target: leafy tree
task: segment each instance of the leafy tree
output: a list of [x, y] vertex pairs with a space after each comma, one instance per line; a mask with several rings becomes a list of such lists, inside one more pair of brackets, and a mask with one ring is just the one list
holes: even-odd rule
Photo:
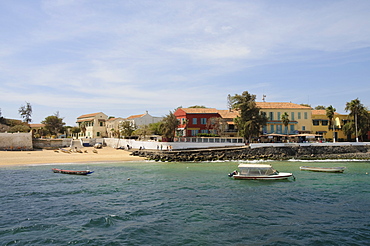
[[16, 125], [12, 127], [9, 130], [10, 133], [21, 132], [28, 132], [30, 131], [30, 127], [27, 125]]
[[286, 112], [285, 111], [281, 117], [281, 120], [283, 124], [284, 125], [286, 130], [286, 134], [288, 135], [288, 126], [290, 122], [288, 113]]
[[141, 138], [143, 135], [144, 140], [146, 136], [152, 134], [152, 132], [149, 126], [150, 125], [142, 125], [144, 126], [140, 126], [137, 130], [135, 130], [134, 134], [139, 136]]
[[131, 123], [133, 122], [127, 121], [123, 121], [120, 126], [121, 130], [121, 134], [126, 137], [131, 137], [133, 133], [137, 128], [136, 126]]
[[161, 128], [161, 124], [163, 123], [159, 122], [156, 122], [158, 123], [153, 123], [149, 124], [149, 128], [152, 133], [152, 134], [157, 135], [161, 135], [162, 133]]
[[46, 117], [46, 118], [40, 123], [45, 124], [45, 129], [50, 132], [51, 135], [57, 135], [58, 133], [62, 133], [62, 132], [64, 128], [62, 127], [66, 124], [63, 121], [63, 120], [64, 119], [59, 117], [59, 112], [56, 112], [54, 115]]
[[326, 107], [321, 105], [319, 105], [315, 107], [315, 110], [326, 110]]
[[312, 109], [311, 105], [307, 104], [299, 104], [302, 106], [310, 107]]
[[331, 104], [330, 106], [326, 108], [326, 116], [328, 117], [329, 121], [329, 130], [331, 126], [333, 130], [333, 142], [335, 142], [335, 138], [334, 125], [335, 125], [333, 121], [335, 112], [336, 112], [336, 110]]
[[205, 126], [209, 129], [213, 129], [215, 131], [216, 135], [221, 136], [225, 133], [227, 125], [227, 124], [226, 120], [220, 117], [212, 117], [207, 120], [207, 125]]
[[349, 116], [354, 118], [354, 124], [352, 121], [348, 122], [344, 129], [347, 135], [355, 133], [356, 138], [356, 142], [358, 142], [358, 136], [361, 136], [362, 140], [364, 135], [370, 130], [369, 121], [370, 115], [369, 117], [368, 109], [362, 104], [358, 98], [351, 101], [352, 102], [347, 102], [346, 105], [345, 110], [350, 112]]
[[169, 140], [170, 142], [174, 138], [176, 129], [179, 124], [179, 121], [173, 113], [173, 112], [170, 111], [169, 114], [164, 117], [161, 123], [160, 128], [163, 136]]
[[252, 137], [258, 137], [261, 129], [267, 122], [267, 118], [265, 114], [260, 114], [260, 109], [255, 102], [256, 96], [248, 93], [248, 91], [244, 91], [241, 96], [237, 94], [234, 96], [230, 97], [230, 102], [233, 108], [240, 112], [240, 116], [234, 119], [235, 123], [236, 123], [239, 130], [240, 135], [246, 139], [248, 138], [249, 141], [251, 141]]
[[21, 116], [24, 120], [24, 122], [29, 123], [33, 120], [31, 119], [32, 111], [32, 107], [30, 103], [26, 102], [26, 105], [20, 107], [18, 111]]
[[188, 107], [190, 108], [208, 108], [206, 106], [200, 105], [195, 105], [193, 106]]
[[70, 130], [70, 132], [74, 135], [79, 135], [77, 134], [81, 132], [81, 131], [80, 127], [74, 126], [76, 127], [72, 127]]

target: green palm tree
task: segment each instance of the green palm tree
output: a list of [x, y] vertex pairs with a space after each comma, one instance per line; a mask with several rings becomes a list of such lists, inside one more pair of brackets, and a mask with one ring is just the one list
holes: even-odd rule
[[169, 114], [165, 116], [160, 125], [161, 133], [162, 131], [163, 136], [171, 141], [172, 141], [175, 135], [175, 132], [179, 124], [179, 121], [174, 114], [170, 111], [170, 113]]
[[333, 118], [334, 120], [334, 115], [336, 111], [336, 110], [331, 104], [330, 106], [326, 108], [326, 116], [328, 117], [329, 121], [329, 130], [332, 125], [333, 133], [333, 143], [335, 143], [335, 138], [334, 125]]
[[286, 130], [286, 134], [288, 135], [288, 126], [290, 122], [288, 113], [287, 112], [283, 112], [285, 113], [281, 116], [281, 120], [283, 124], [284, 125]]
[[358, 98], [351, 101], [352, 102], [347, 102], [346, 105], [345, 110], [347, 111], [351, 111], [349, 115], [353, 117], [354, 117], [355, 123], [355, 128], [356, 142], [358, 142], [358, 123], [357, 125], [359, 115], [364, 108], [362, 104], [361, 104], [359, 99]]

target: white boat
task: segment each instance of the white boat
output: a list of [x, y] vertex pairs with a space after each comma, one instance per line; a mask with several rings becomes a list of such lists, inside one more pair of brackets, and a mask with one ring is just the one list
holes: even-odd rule
[[271, 165], [267, 164], [240, 164], [238, 165], [239, 171], [236, 170], [228, 175], [229, 177], [233, 177], [235, 179], [257, 180], [278, 180], [287, 179], [290, 177], [294, 177], [292, 173], [287, 173], [279, 172], [272, 167]]
[[306, 166], [302, 166], [301, 165], [300, 170], [304, 171], [308, 171], [323, 172], [342, 173], [343, 173], [346, 168], [347, 167], [314, 167]]

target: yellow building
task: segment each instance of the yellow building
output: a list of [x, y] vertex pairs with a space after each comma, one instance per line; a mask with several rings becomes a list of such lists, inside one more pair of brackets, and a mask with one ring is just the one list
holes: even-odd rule
[[346, 115], [340, 114], [335, 112], [333, 122], [334, 122], [334, 135], [333, 132], [333, 125], [329, 124], [329, 119], [326, 115], [326, 110], [312, 110], [312, 132], [316, 134], [322, 135], [325, 140], [328, 141], [333, 141], [333, 136], [335, 137], [335, 141], [346, 141], [347, 137], [344, 133], [342, 129], [344, 124], [346, 123], [348, 119], [348, 115]]
[[[263, 134], [286, 134], [290, 135], [297, 134], [304, 134], [311, 133], [312, 129], [311, 108], [297, 104], [284, 102], [256, 102], [257, 107], [259, 107], [261, 112], [265, 113], [268, 119], [267, 124], [263, 129]], [[282, 121], [282, 117], [284, 113], [288, 114], [289, 123], [286, 128]]]

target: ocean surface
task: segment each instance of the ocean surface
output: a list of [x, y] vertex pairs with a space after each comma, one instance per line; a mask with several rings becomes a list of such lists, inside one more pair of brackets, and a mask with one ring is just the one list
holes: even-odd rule
[[[296, 181], [259, 181], [235, 180], [226, 175], [237, 168], [237, 162], [169, 163], [147, 162], [98, 163], [80, 165], [62, 164], [4, 167], [0, 167], [0, 245], [326, 245], [370, 245], [370, 162], [356, 161], [327, 161], [306, 163], [294, 161], [278, 162], [269, 162], [280, 172], [293, 172]], [[346, 166], [347, 170], [343, 174], [307, 172], [298, 170], [300, 165], [325, 166]], [[79, 176], [60, 174], [51, 172], [52, 167], [79, 170], [89, 169], [96, 172], [88, 176]]]

